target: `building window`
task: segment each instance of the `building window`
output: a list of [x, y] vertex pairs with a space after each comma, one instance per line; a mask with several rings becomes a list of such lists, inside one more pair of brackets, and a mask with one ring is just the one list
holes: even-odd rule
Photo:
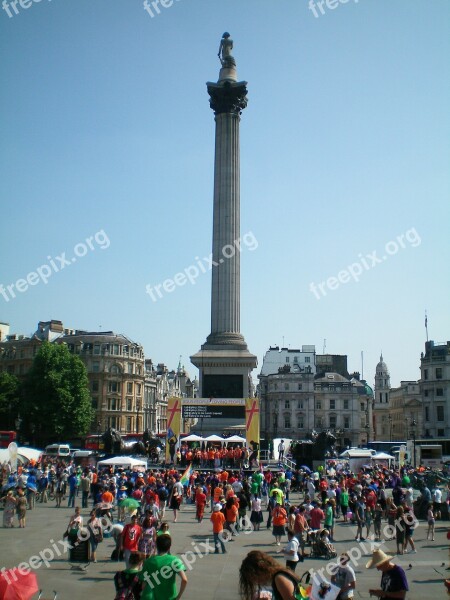
[[302, 429], [304, 428], [304, 417], [302, 416], [298, 416], [297, 421], [297, 428]]
[[108, 416], [108, 427], [111, 427], [117, 429], [118, 427], [119, 418], [114, 416], [110, 416], [109, 418]]
[[99, 362], [93, 362], [92, 365], [92, 372], [99, 372], [100, 368], [99, 367]]
[[302, 385], [300, 382], [298, 385], [298, 391], [301, 391], [302, 389]]
[[92, 391], [94, 392], [98, 392], [99, 388], [99, 382], [97, 380], [93, 380], [95, 381], [92, 381]]
[[290, 409], [290, 401], [291, 400], [287, 399], [285, 401], [285, 409]]
[[274, 385], [274, 389], [277, 390], [278, 388], [278, 386], [276, 382]]
[[424, 397], [429, 397], [429, 390], [424, 390]]
[[127, 398], [127, 411], [132, 411], [132, 406], [133, 402], [132, 398]]
[[424, 379], [427, 380], [428, 380], [428, 369], [424, 369]]
[[440, 367], [438, 368], [436, 368], [436, 379], [442, 379], [443, 371], [442, 373], [442, 368]]
[[318, 428], [322, 428], [323, 426], [323, 417], [315, 417], [315, 427]]
[[346, 416], [344, 416], [344, 427], [345, 429], [349, 429], [350, 427], [350, 417]]
[[444, 406], [436, 406], [436, 411], [437, 421], [444, 421]]
[[91, 402], [92, 408], [96, 410], [98, 407], [98, 398], [96, 397], [92, 397]]
[[121, 386], [120, 382], [115, 381], [111, 381], [109, 382], [108, 383], [108, 392], [113, 393], [119, 393], [121, 388]]
[[388, 403], [388, 393], [385, 393], [385, 402]]
[[337, 419], [336, 415], [330, 415], [329, 420], [329, 425], [331, 429], [335, 429], [336, 427]]
[[141, 385], [140, 383], [136, 383], [136, 393], [137, 395], [141, 395]]
[[133, 393], [133, 384], [132, 382], [128, 382], [127, 385], [127, 393]]
[[298, 409], [303, 409], [303, 400], [298, 400]]
[[444, 396], [444, 389], [442, 388], [436, 388], [436, 396], [442, 396], [440, 397]]
[[425, 420], [427, 423], [430, 419], [429, 418], [429, 408], [427, 405], [425, 408]]
[[287, 391], [289, 391], [289, 384], [287, 383], [284, 384], [284, 389]]
[[15, 366], [13, 365], [9, 365], [7, 368], [7, 372], [10, 374], [14, 374], [15, 370]]
[[380, 391], [379, 396], [379, 402], [382, 403], [383, 401], [382, 397], [382, 393]]
[[291, 427], [291, 419], [290, 415], [284, 415], [284, 428], [286, 429], [290, 429]]
[[305, 357], [305, 363], [310, 363], [310, 357]]
[[289, 357], [286, 357], [286, 358], [285, 362], [288, 363], [289, 363], [290, 360]]
[[437, 432], [437, 436], [440, 437], [444, 437], [445, 433], [444, 429], [438, 429]]
[[336, 408], [336, 403], [335, 399], [330, 399], [330, 407], [329, 405], [330, 410], [335, 410]]
[[95, 344], [94, 346], [94, 350], [93, 351], [94, 355], [100, 355], [100, 346], [99, 344]]
[[316, 402], [316, 410], [321, 410], [321, 402], [322, 401], [318, 400]]
[[120, 370], [118, 366], [117, 365], [113, 365], [112, 367], [111, 365], [110, 373], [113, 374], [119, 374]]
[[365, 411], [365, 405], [364, 403], [360, 403], [360, 408], [361, 412]]
[[118, 410], [118, 400], [115, 398], [112, 398], [108, 399], [108, 410], [109, 410], [113, 411]]
[[298, 358], [299, 357], [295, 356], [294, 355], [293, 362], [297, 364], [298, 362]]
[[349, 408], [349, 401], [348, 399], [344, 399], [343, 404], [343, 408], [344, 410], [348, 410]]

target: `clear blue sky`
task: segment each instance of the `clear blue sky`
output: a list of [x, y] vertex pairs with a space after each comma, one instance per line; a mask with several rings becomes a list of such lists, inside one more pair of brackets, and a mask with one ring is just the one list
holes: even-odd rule
[[[6, 287], [60, 256], [74, 257], [74, 247], [103, 229], [111, 245], [103, 250], [93, 240], [85, 255], [48, 278], [48, 283], [32, 278], [27, 290], [0, 297], [0, 321], [10, 322], [12, 332], [30, 334], [39, 320], [61, 319], [68, 328], [113, 330], [143, 344], [146, 356], [175, 369], [180, 354], [192, 376], [196, 371], [189, 360], [210, 333], [210, 273], [200, 275], [195, 285], [185, 284], [154, 303], [145, 290], [186, 269], [211, 252], [214, 139], [214, 120], [204, 83], [218, 79], [218, 46], [223, 31], [231, 32], [239, 77], [249, 82], [249, 103], [241, 121], [241, 233], [252, 232], [259, 245], [253, 252], [244, 247], [241, 258], [241, 330], [260, 363], [269, 345], [299, 346], [313, 343], [321, 353], [324, 339], [329, 353], [348, 354], [350, 370], [360, 370], [360, 354], [364, 351], [364, 375], [371, 385], [381, 349], [390, 369], [392, 384], [419, 377], [420, 353], [425, 342], [424, 311], [428, 310], [429, 336], [436, 341], [450, 340], [449, 305], [449, 107], [450, 5], [447, 0], [351, 0], [315, 18], [306, 0], [178, 0], [151, 19], [140, 0], [60, 0], [35, 2], [12, 17], [0, 9], [1, 87], [1, 191], [0, 283]], [[360, 281], [348, 280], [347, 266], [359, 262]], [[309, 285], [328, 281], [320, 291], [312, 292]], [[373, 250], [382, 262], [372, 267]]]

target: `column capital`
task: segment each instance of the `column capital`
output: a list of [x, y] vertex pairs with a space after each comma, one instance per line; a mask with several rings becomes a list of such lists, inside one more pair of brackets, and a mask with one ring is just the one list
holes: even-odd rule
[[247, 99], [247, 83], [246, 81], [234, 83], [226, 81], [221, 83], [216, 83], [208, 82], [207, 85], [208, 92], [210, 96], [210, 106], [216, 115], [224, 113], [228, 113], [240, 115], [247, 105], [248, 100]]

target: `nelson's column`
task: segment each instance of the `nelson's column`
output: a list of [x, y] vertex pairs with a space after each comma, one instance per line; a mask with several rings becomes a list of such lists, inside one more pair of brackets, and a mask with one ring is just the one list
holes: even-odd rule
[[[213, 255], [211, 304], [211, 332], [199, 351], [191, 357], [191, 361], [199, 370], [199, 396], [205, 398], [246, 398], [251, 394], [250, 381], [251, 370], [257, 366], [257, 357], [249, 352], [244, 338], [240, 331], [240, 252], [236, 246], [240, 237], [240, 151], [239, 132], [240, 116], [247, 103], [247, 81], [237, 82], [236, 61], [232, 55], [233, 43], [228, 33], [224, 33], [220, 44], [219, 53], [221, 66], [218, 83], [207, 82], [207, 87], [210, 98], [210, 105], [215, 115], [215, 147], [213, 233], [212, 249]], [[232, 424], [218, 419], [214, 429], [226, 427]], [[214, 428], [214, 419], [207, 419], [207, 429]]]

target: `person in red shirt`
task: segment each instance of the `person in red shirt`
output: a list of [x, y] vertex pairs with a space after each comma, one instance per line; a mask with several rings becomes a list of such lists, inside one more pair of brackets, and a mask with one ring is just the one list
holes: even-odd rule
[[139, 541], [142, 535], [142, 528], [139, 524], [137, 520], [137, 515], [133, 515], [131, 518], [131, 523], [127, 524], [124, 528], [121, 535], [120, 542], [120, 550], [123, 550], [124, 554], [124, 558], [126, 565], [126, 569], [130, 568], [129, 560], [131, 552], [138, 552], [138, 547]]
[[221, 507], [222, 508], [220, 504], [215, 504], [210, 519], [213, 525], [213, 533], [215, 550], [215, 554], [219, 554], [219, 546], [222, 550], [222, 553], [227, 553], [223, 539], [223, 534], [225, 519], [223, 512], [221, 512]]
[[316, 502], [313, 509], [311, 509], [310, 514], [310, 528], [314, 530], [321, 529], [321, 522], [324, 518], [324, 514], [320, 507], [319, 507]]

